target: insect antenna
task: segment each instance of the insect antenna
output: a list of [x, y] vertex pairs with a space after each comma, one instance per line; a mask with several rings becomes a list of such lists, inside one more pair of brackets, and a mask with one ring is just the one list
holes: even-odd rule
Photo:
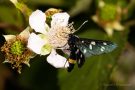
[[81, 29], [83, 25], [87, 23], [89, 21], [87, 20], [83, 22], [81, 26], [78, 26], [80, 27], [76, 30], [75, 31], [75, 32]]

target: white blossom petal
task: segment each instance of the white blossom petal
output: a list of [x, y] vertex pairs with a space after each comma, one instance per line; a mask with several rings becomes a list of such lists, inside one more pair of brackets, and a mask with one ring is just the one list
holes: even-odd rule
[[45, 40], [40, 38], [41, 37], [35, 34], [36, 33], [31, 33], [28, 40], [28, 46], [26, 46], [34, 52], [38, 54], [42, 53], [41, 52], [41, 48], [46, 44], [46, 41]]
[[29, 23], [32, 29], [33, 29], [37, 32], [39, 32], [45, 34], [46, 34], [47, 30], [46, 32], [46, 27], [45, 23], [46, 25], [45, 20], [46, 22], [46, 17], [45, 13], [44, 13], [41, 11], [39, 10], [34, 11], [30, 16], [29, 19]]
[[3, 35], [6, 41], [8, 41], [13, 39], [17, 36], [13, 35]]
[[109, 36], [111, 37], [113, 34], [113, 28], [111, 27], [105, 27], [104, 29], [108, 35]]
[[99, 22], [99, 20], [97, 16], [98, 15], [94, 15], [93, 17], [92, 15], [92, 20], [97, 23]]
[[69, 14], [65, 12], [66, 13], [57, 13], [52, 16], [51, 27], [56, 26], [54, 25], [67, 26], [68, 25], [68, 21], [70, 16], [69, 15]]
[[114, 30], [115, 29], [118, 31], [123, 31], [124, 30], [124, 26], [121, 25], [120, 22], [116, 21], [113, 23]]
[[29, 38], [30, 32], [29, 31], [30, 27], [27, 27], [26, 29], [22, 31], [19, 35], [27, 40]]
[[99, 1], [99, 5], [97, 5], [101, 8], [103, 8], [105, 5], [104, 1]]
[[66, 58], [58, 54], [57, 53], [54, 49], [53, 49], [51, 53], [47, 58], [47, 62], [56, 68], [67, 68], [69, 65], [69, 63], [68, 63]]

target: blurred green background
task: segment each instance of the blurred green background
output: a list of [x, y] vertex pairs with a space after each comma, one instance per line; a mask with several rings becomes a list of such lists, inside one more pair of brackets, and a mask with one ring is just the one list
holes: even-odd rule
[[[77, 29], [84, 21], [89, 20], [78, 32], [74, 33], [80, 37], [95, 39], [106, 40], [112, 41], [118, 44], [118, 47], [112, 52], [107, 54], [103, 54], [98, 56], [94, 56], [87, 58], [85, 63], [83, 67], [79, 70], [76, 65], [74, 69], [70, 74], [64, 69], [56, 69], [46, 62], [46, 56], [36, 56], [35, 58], [31, 59], [30, 63], [31, 67], [30, 68], [24, 65], [23, 69], [21, 74], [19, 74], [14, 70], [11, 69], [10, 64], [3, 64], [4, 58], [0, 52], [0, 90], [57, 90], [135, 90], [135, 29], [135, 0], [104, 0], [104, 2], [113, 4], [117, 3], [122, 8], [123, 12], [121, 16], [121, 23], [125, 26], [125, 30], [120, 32], [114, 31], [113, 37], [109, 37], [102, 27], [100, 26], [91, 19], [92, 16], [95, 15], [98, 9], [98, 4], [100, 0], [17, 0], [23, 2], [32, 10], [41, 9], [39, 10], [45, 11], [50, 8], [57, 8], [67, 12], [71, 15], [70, 22], [74, 21], [74, 27]], [[0, 35], [9, 34], [18, 34], [28, 26], [28, 22], [25, 18], [23, 14], [8, 0], [0, 0]]]

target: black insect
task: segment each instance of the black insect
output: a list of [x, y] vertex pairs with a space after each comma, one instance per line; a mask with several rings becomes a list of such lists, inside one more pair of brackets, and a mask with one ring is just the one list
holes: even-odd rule
[[85, 60], [85, 56], [88, 57], [86, 56], [98, 55], [103, 53], [107, 53], [110, 52], [116, 48], [117, 46], [116, 44], [109, 41], [97, 40], [82, 38], [80, 38], [72, 34], [70, 34], [69, 37], [68, 42], [70, 53], [70, 55], [68, 59], [69, 66], [68, 68], [68, 72], [71, 72], [73, 69], [76, 62], [79, 68], [82, 67], [83, 63], [84, 65]]

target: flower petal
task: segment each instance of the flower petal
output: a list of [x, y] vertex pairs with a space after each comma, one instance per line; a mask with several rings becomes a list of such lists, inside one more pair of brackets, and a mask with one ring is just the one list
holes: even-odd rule
[[23, 31], [19, 34], [19, 35], [27, 40], [29, 38], [30, 32], [29, 31], [30, 27], [28, 27]]
[[37, 32], [39, 32], [45, 34], [46, 34], [46, 27], [45, 26], [46, 22], [45, 24], [46, 18], [46, 17], [45, 13], [41, 12], [43, 11], [37, 10], [35, 11], [30, 15], [29, 19], [29, 23], [32, 29], [33, 29]]
[[97, 5], [101, 8], [103, 8], [105, 5], [104, 1], [99, 1], [99, 5]]
[[92, 15], [92, 20], [97, 23], [99, 22], [99, 20], [97, 16], [98, 15], [94, 15], [93, 17]]
[[104, 29], [109, 37], [111, 37], [113, 34], [113, 28], [109, 27], [105, 27]]
[[46, 44], [46, 41], [40, 38], [41, 37], [35, 34], [36, 33], [31, 33], [28, 40], [28, 46], [26, 46], [34, 52], [38, 54], [42, 53], [41, 52], [41, 48]]
[[3, 35], [6, 41], [8, 41], [13, 39], [17, 36], [13, 35]]
[[124, 30], [124, 26], [121, 25], [120, 22], [116, 21], [113, 23], [113, 28], [118, 31], [123, 31]]
[[52, 16], [51, 27], [56, 26], [54, 25], [67, 26], [68, 25], [68, 21], [70, 16], [69, 15], [69, 14], [65, 12], [66, 13], [57, 13]]
[[47, 62], [56, 68], [67, 68], [69, 65], [66, 58], [58, 54], [57, 53], [54, 49], [53, 49], [51, 53], [47, 58]]

